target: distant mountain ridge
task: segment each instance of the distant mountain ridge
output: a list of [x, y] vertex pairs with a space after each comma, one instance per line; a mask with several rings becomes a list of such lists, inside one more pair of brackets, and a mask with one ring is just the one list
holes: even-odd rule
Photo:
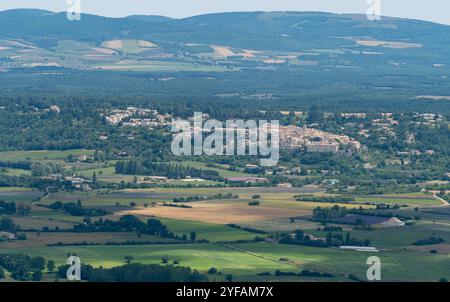
[[[184, 38], [192, 37], [198, 39], [224, 35], [231, 42], [228, 38], [239, 34], [246, 38], [251, 38], [256, 34], [262, 36], [270, 36], [275, 39], [278, 34], [292, 35], [292, 39], [304, 37], [321, 34], [334, 35], [378, 35], [378, 38], [389, 38], [416, 39], [422, 42], [435, 35], [441, 38], [446, 36], [449, 42], [450, 26], [442, 25], [424, 21], [406, 19], [390, 18], [377, 22], [369, 22], [365, 15], [320, 13], [316, 12], [245, 12], [208, 14], [180, 19], [176, 19], [160, 16], [130, 16], [123, 18], [112, 18], [83, 14], [81, 22], [67, 20], [65, 12], [56, 13], [43, 10], [21, 9], [0, 12], [0, 38], [32, 38], [39, 34], [51, 37], [68, 38], [98, 41], [102, 39], [123, 37], [144, 38], [153, 33], [160, 36], [165, 33], [169, 35], [167, 38], [173, 37], [174, 33], [189, 33]], [[437, 29], [443, 33], [434, 33]]]
[[[0, 92], [13, 94], [23, 91], [38, 91], [83, 93], [119, 95], [148, 96], [171, 101], [175, 99], [215, 101], [221, 104], [244, 103], [250, 106], [254, 104], [284, 104], [285, 108], [296, 108], [301, 103], [305, 109], [313, 103], [331, 106], [351, 104], [353, 108], [384, 110], [410, 109], [413, 105], [422, 110], [450, 111], [450, 104], [447, 100], [450, 95], [450, 26], [410, 19], [386, 18], [373, 22], [364, 15], [311, 12], [242, 12], [209, 14], [180, 19], [175, 19], [159, 16], [130, 16], [123, 18], [112, 18], [83, 14], [81, 21], [68, 21], [65, 11], [58, 13], [26, 9], [0, 12]], [[425, 100], [417, 96], [431, 96]]]
[[175, 19], [168, 17], [156, 15], [131, 15], [123, 18], [128, 19], [130, 19], [137, 20], [154, 23], [165, 22], [169, 22], [177, 19]]
[[45, 50], [62, 40], [83, 41], [95, 46], [101, 46], [104, 41], [113, 40], [141, 40], [150, 41], [170, 53], [202, 53], [199, 48], [186, 49], [185, 45], [217, 45], [258, 51], [305, 52], [318, 52], [322, 55], [324, 51], [350, 52], [355, 51], [380, 52], [402, 57], [406, 55], [414, 60], [432, 58], [429, 63], [446, 64], [450, 50], [450, 26], [415, 20], [392, 18], [384, 18], [380, 21], [368, 21], [365, 15], [307, 12], [242, 12], [209, 14], [180, 19], [176, 19], [160, 16], [130, 16], [123, 18], [112, 18], [83, 14], [81, 21], [68, 21], [65, 12], [55, 13], [43, 10], [20, 9], [0, 12], [0, 39], [21, 39]]

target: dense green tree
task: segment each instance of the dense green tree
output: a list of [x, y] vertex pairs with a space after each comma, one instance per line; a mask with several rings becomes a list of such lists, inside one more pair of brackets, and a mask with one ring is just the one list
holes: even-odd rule
[[54, 273], [52, 272], [54, 271], [56, 266], [54, 261], [52, 260], [48, 260], [47, 265], [47, 269], [50, 273]]
[[30, 263], [32, 269], [41, 271], [42, 270], [45, 268], [46, 264], [45, 258], [44, 258], [40, 256], [35, 256], [37, 257], [32, 257]]
[[34, 272], [33, 270], [32, 276], [32, 280], [36, 282], [41, 281], [42, 277], [42, 271], [40, 270], [35, 270]]
[[195, 231], [194, 231], [190, 233], [190, 239], [191, 241], [195, 241], [197, 237], [197, 235]]

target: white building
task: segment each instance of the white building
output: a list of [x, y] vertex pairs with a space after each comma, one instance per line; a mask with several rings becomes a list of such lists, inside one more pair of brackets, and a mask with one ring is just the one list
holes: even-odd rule
[[15, 235], [11, 233], [2, 231], [0, 231], [0, 238], [2, 239], [13, 240], [15, 239]]
[[364, 252], [379, 252], [379, 250], [374, 247], [356, 246], [341, 246], [338, 248], [345, 250], [350, 250]]

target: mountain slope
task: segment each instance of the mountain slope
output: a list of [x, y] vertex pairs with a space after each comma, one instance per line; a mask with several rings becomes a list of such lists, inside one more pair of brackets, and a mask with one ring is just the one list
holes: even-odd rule
[[[450, 96], [448, 76], [450, 69], [450, 26], [408, 19], [386, 18], [376, 22], [369, 22], [364, 15], [305, 12], [247, 12], [210, 14], [181, 19], [174, 19], [157, 16], [130, 16], [126, 18], [109, 18], [83, 14], [81, 21], [68, 21], [65, 13], [55, 13], [39, 10], [13, 10], [0, 12], [0, 88], [20, 83], [21, 89], [38, 88], [48, 90], [72, 87], [77, 82], [75, 90], [86, 90], [123, 92], [133, 87], [133, 93], [156, 95], [163, 98], [174, 97], [194, 97], [224, 101], [236, 100], [268, 102], [281, 102], [286, 100], [298, 103], [300, 99], [305, 102], [351, 102], [365, 100], [364, 106], [376, 106], [382, 102], [390, 106], [402, 99], [408, 107], [416, 96]], [[111, 78], [111, 83], [104, 79], [104, 74]], [[47, 81], [45, 76], [58, 75]], [[52, 86], [53, 81], [60, 83], [58, 87]], [[89, 77], [89, 85], [83, 81]]]
[[138, 38], [144, 38], [153, 35], [162, 40], [169, 42], [181, 41], [190, 39], [192, 43], [211, 42], [226, 42], [236, 46], [243, 46], [244, 41], [251, 43], [257, 41], [263, 41], [268, 38], [276, 39], [264, 46], [275, 47], [278, 42], [288, 47], [285, 38], [292, 43], [291, 49], [296, 44], [314, 42], [316, 46], [322, 40], [327, 41], [336, 36], [370, 36], [377, 39], [396, 39], [413, 40], [419, 43], [435, 43], [450, 42], [450, 27], [428, 22], [413, 20], [389, 18], [375, 23], [367, 21], [363, 15], [342, 15], [323, 13], [293, 12], [278, 12], [268, 13], [260, 12], [211, 14], [181, 19], [174, 19], [158, 16], [130, 16], [126, 18], [109, 18], [91, 15], [83, 14], [81, 22], [66, 20], [66, 13], [55, 13], [39, 10], [12, 10], [0, 12], [0, 37], [17, 38], [33, 38], [39, 35], [49, 37], [66, 38], [96, 41], [121, 37]]

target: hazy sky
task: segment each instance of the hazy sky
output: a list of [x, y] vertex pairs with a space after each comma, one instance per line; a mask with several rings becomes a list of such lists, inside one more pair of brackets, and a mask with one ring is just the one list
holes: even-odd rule
[[[450, 24], [450, 0], [325, 0], [79, 0], [81, 4], [82, 12], [114, 17], [120, 17], [134, 14], [163, 15], [178, 18], [207, 13], [237, 11], [283, 11], [287, 10], [306, 11], [321, 11], [343, 13], [366, 13], [369, 6], [366, 2], [375, 1], [381, 1], [381, 15], [427, 20], [441, 23]], [[0, 0], [0, 10], [4, 10], [16, 8], [38, 8], [56, 11], [63, 11], [67, 9], [67, 0]]]

